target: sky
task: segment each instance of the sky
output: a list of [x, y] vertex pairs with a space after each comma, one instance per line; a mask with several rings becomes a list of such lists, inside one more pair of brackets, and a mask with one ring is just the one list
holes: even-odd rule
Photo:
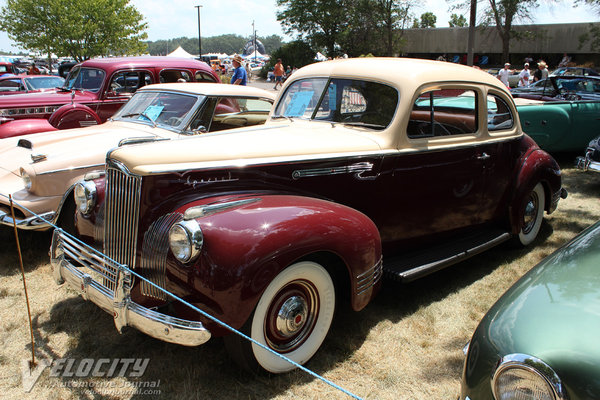
[[[148, 40], [152, 41], [182, 37], [198, 38], [198, 13], [195, 6], [200, 4], [200, 23], [202, 38], [227, 34], [235, 34], [245, 37], [251, 37], [253, 20], [258, 36], [268, 36], [274, 34], [281, 36], [287, 41], [293, 39], [285, 35], [276, 17], [277, 6], [275, 0], [239, 0], [226, 2], [199, 0], [129, 0], [140, 11], [148, 24]], [[540, 0], [540, 5], [533, 13], [533, 23], [542, 24], [556, 23], [599, 22], [600, 17], [585, 6], [573, 8], [571, 0]], [[421, 6], [414, 13], [418, 15], [431, 10], [437, 17], [437, 27], [447, 27], [450, 14], [446, 0], [426, 0], [420, 2]], [[11, 51], [16, 52], [20, 50], [8, 37], [5, 32], [0, 32], [0, 51]], [[6, 6], [6, 0], [0, 0], [0, 6]], [[469, 19], [468, 12], [464, 16]]]

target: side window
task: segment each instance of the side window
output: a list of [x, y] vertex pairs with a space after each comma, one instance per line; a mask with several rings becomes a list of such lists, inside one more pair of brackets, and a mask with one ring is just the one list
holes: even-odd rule
[[195, 80], [198, 82], [205, 82], [214, 83], [216, 82], [215, 78], [211, 75], [205, 72], [199, 71], [197, 71], [195, 75]]
[[26, 88], [22, 87], [20, 79], [8, 79], [6, 80], [0, 81], [0, 91], [4, 92], [24, 90]]
[[204, 133], [210, 131], [212, 131], [211, 126], [213, 115], [217, 101], [217, 98], [208, 98], [204, 103], [204, 104], [192, 121], [188, 129], [188, 134], [195, 133]]
[[411, 111], [407, 132], [408, 137], [413, 138], [435, 137], [468, 134], [476, 133], [478, 127], [477, 114], [477, 95], [474, 90], [454, 89], [442, 89], [423, 93], [416, 100]]
[[113, 75], [109, 88], [111, 95], [124, 96], [130, 96], [138, 90], [141, 87], [152, 83], [152, 78], [149, 72], [145, 71], [124, 71]]
[[189, 71], [185, 70], [170, 70], [166, 69], [161, 71], [159, 76], [161, 84], [162, 83], [187, 82], [190, 82], [192, 79]]
[[489, 131], [495, 131], [509, 129], [513, 127], [514, 123], [513, 116], [508, 106], [505, 101], [496, 95], [488, 94], [487, 99], [487, 105], [488, 111], [487, 116], [488, 120], [487, 123]]

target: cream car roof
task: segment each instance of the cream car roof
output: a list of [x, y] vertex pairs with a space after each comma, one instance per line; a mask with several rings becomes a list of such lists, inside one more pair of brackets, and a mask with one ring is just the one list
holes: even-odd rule
[[[126, 147], [115, 149], [109, 156], [120, 161], [133, 173], [143, 175], [177, 170], [249, 165], [257, 163], [274, 162], [333, 157], [344, 157], [354, 154], [379, 154], [393, 152], [414, 152], [502, 140], [522, 135], [517, 113], [509, 91], [499, 80], [483, 71], [464, 66], [438, 61], [392, 58], [359, 58], [324, 62], [309, 65], [297, 71], [288, 79], [281, 93], [294, 81], [305, 78], [329, 77], [354, 78], [385, 83], [396, 88], [400, 94], [400, 100], [396, 114], [392, 122], [385, 130], [377, 131], [355, 127], [297, 119], [270, 119], [262, 126], [210, 133], [184, 141], [142, 145], [138, 148]], [[409, 139], [405, 132], [414, 100], [422, 89], [457, 84], [475, 89], [484, 95], [489, 91], [502, 94], [513, 111], [514, 124], [512, 128], [491, 134], [485, 128], [485, 124], [480, 124], [481, 129], [473, 134], [417, 139]], [[479, 99], [479, 121], [487, 120], [484, 96]], [[177, 84], [159, 85], [166, 88]]]
[[292, 75], [293, 80], [311, 76], [321, 76], [328, 77], [332, 76], [355, 77], [372, 80], [379, 80], [391, 83], [395, 86], [414, 90], [423, 84], [440, 81], [473, 82], [488, 84], [504, 92], [509, 93], [507, 89], [498, 79], [483, 71], [475, 68], [453, 63], [420, 59], [402, 58], [387, 58], [366, 57], [358, 58], [335, 60], [311, 64], [300, 69]]
[[148, 85], [141, 88], [137, 91], [155, 90], [170, 91], [175, 91], [212, 96], [243, 96], [264, 98], [274, 100], [276, 96], [276, 93], [254, 87], [215, 83], [195, 82], [189, 82], [185, 83], [168, 83]]

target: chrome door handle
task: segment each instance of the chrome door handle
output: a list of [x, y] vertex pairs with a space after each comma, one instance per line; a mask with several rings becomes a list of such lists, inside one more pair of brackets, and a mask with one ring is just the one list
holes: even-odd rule
[[477, 159], [480, 160], [486, 160], [490, 158], [491, 156], [484, 152], [484, 153], [480, 154], [482, 155], [477, 156]]

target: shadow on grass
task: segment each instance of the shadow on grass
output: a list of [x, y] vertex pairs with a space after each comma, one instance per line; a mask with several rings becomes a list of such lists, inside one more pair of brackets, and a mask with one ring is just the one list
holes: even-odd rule
[[[32, 271], [40, 265], [49, 262], [48, 252], [50, 247], [52, 231], [37, 232], [24, 230], [18, 230], [18, 234], [24, 268], [26, 272]], [[20, 273], [19, 259], [14, 230], [12, 227], [2, 225], [0, 228], [0, 253], [2, 257], [0, 261], [0, 276], [10, 276]]]

